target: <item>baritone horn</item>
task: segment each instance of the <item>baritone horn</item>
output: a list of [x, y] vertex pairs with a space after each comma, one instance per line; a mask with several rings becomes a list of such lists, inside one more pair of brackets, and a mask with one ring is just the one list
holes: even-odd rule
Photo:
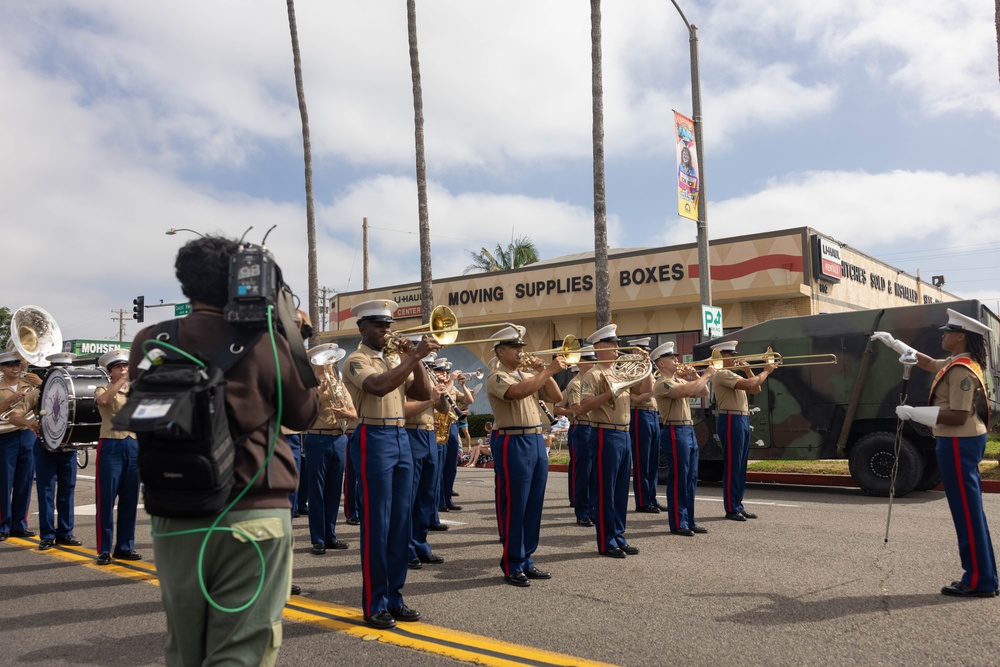
[[343, 409], [347, 406], [346, 390], [344, 386], [338, 364], [346, 355], [346, 351], [335, 344], [331, 343], [327, 347], [312, 354], [309, 359], [311, 365], [323, 367], [324, 382], [329, 388], [329, 399], [333, 409]]

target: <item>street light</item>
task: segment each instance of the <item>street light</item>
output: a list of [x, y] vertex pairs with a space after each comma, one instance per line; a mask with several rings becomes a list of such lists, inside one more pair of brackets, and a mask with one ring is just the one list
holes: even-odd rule
[[170, 228], [164, 233], [167, 235], [174, 235], [178, 232], [182, 231], [189, 232], [195, 234], [200, 237], [204, 237], [204, 235], [194, 230], [185, 228]]
[[675, 0], [671, 0], [689, 31], [691, 72], [692, 106], [701, 200], [698, 209], [697, 234], [700, 300], [703, 305], [712, 305], [707, 218], [707, 203], [705, 195], [705, 184], [703, 150], [702, 120], [697, 27], [689, 22]]

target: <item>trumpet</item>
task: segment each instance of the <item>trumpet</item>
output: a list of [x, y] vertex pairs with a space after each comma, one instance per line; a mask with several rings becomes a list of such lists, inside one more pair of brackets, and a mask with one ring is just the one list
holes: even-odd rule
[[484, 376], [484, 372], [482, 368], [477, 369], [477, 370], [470, 374], [462, 372], [461, 379], [463, 382], [467, 382], [473, 378], [478, 379], [482, 379]]

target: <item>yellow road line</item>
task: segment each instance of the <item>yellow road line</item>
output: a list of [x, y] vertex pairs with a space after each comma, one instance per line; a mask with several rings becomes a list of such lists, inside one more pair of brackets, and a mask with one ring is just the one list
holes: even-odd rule
[[[283, 615], [286, 619], [318, 626], [351, 635], [364, 640], [374, 640], [393, 645], [446, 656], [457, 660], [495, 667], [529, 666], [546, 667], [615, 667], [609, 664], [507, 642], [491, 638], [423, 623], [402, 623], [392, 630], [376, 630], [365, 623], [361, 610], [297, 596], [286, 605]], [[151, 563], [143, 561], [114, 561], [110, 566], [97, 566], [95, 551], [76, 547], [57, 546], [42, 553], [48, 556], [94, 568], [120, 576], [159, 585], [155, 568]], [[9, 542], [27, 548], [37, 549], [37, 540], [10, 537]]]

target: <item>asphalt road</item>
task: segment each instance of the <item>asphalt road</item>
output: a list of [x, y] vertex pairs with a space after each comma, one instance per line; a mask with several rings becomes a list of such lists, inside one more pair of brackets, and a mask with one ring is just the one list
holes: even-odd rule
[[[688, 538], [668, 534], [665, 515], [628, 514], [628, 538], [642, 553], [620, 561], [597, 555], [594, 531], [576, 526], [566, 500], [566, 474], [551, 473], [537, 564], [555, 577], [521, 590], [502, 583], [498, 562], [500, 552], [493, 510], [493, 471], [459, 470], [458, 489], [463, 510], [444, 515], [452, 530], [432, 535], [434, 550], [447, 558], [446, 564], [410, 572], [405, 590], [407, 603], [425, 616], [420, 630], [453, 629], [481, 636], [499, 660], [511, 650], [492, 639], [580, 657], [553, 664], [576, 664], [588, 660], [620, 665], [880, 665], [996, 664], [1000, 650], [1000, 600], [958, 600], [940, 595], [939, 588], [961, 575], [954, 531], [942, 492], [915, 493], [894, 503], [889, 544], [885, 545], [886, 500], [867, 497], [855, 489], [750, 485], [746, 506], [761, 517], [741, 524], [723, 519], [719, 485], [700, 486], [697, 510], [708, 534]], [[77, 534], [86, 545], [76, 553], [38, 552], [33, 543], [12, 539], [0, 545], [0, 638], [3, 664], [126, 666], [163, 665], [164, 618], [157, 586], [124, 568], [91, 566], [94, 535], [92, 467], [82, 470], [77, 492]], [[286, 619], [279, 666], [308, 666], [350, 661], [365, 665], [448, 665], [461, 663], [439, 654], [401, 647], [358, 624], [354, 621], [326, 623]], [[295, 582], [305, 590], [292, 604], [340, 610], [340, 619], [361, 613], [357, 528], [343, 525], [338, 536], [350, 542], [350, 550], [310, 555], [305, 517], [296, 520]], [[141, 513], [137, 549], [152, 560], [148, 519]], [[989, 493], [984, 500], [995, 531], [1000, 524], [1000, 497]]]

